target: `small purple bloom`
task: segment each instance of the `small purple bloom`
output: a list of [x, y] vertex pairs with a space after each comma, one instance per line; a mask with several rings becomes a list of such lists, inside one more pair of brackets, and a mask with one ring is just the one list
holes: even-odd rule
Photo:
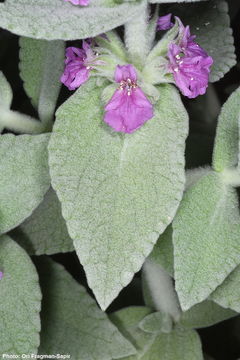
[[167, 30], [173, 27], [174, 24], [171, 22], [171, 18], [172, 14], [170, 13], [164, 16], [159, 17], [157, 21], [157, 31], [162, 30]]
[[182, 93], [189, 98], [194, 98], [205, 93], [208, 85], [210, 68], [213, 63], [213, 59], [194, 41], [195, 37], [190, 34], [189, 26], [185, 27], [183, 25], [179, 18], [176, 18], [179, 23], [179, 32], [180, 40], [179, 44], [171, 43], [169, 45], [168, 52], [168, 56], [170, 63], [169, 69], [173, 74], [176, 84]]
[[79, 87], [88, 80], [91, 71], [95, 65], [100, 65], [104, 63], [97, 59], [97, 54], [91, 49], [91, 45], [86, 41], [83, 40], [82, 45], [82, 49], [74, 47], [68, 47], [66, 50], [66, 57], [65, 64], [66, 64], [64, 72], [61, 77], [61, 81], [64, 85], [68, 87], [69, 90], [74, 90]]
[[120, 84], [119, 86], [108, 103], [105, 107], [105, 112], [104, 121], [113, 128], [117, 132], [131, 133], [141, 127], [145, 122], [153, 117], [153, 107], [141, 89], [137, 84], [137, 74], [135, 68], [130, 64], [121, 66], [117, 65], [115, 72], [115, 81]]
[[63, 0], [69, 2], [70, 2], [75, 5], [78, 5], [85, 6], [89, 5], [89, 2], [91, 1], [87, 0]]
[[3, 273], [4, 272], [0, 271], [0, 281], [3, 277]]

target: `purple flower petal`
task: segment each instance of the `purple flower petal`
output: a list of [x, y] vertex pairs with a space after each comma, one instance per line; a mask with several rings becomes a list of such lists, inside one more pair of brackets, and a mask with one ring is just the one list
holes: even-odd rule
[[69, 90], [75, 90], [88, 80], [89, 76], [90, 76], [90, 72], [94, 66], [103, 64], [102, 60], [97, 60], [97, 56], [92, 49], [90, 44], [83, 40], [82, 44], [83, 48], [82, 49], [74, 47], [68, 47], [66, 50], [66, 58], [65, 62], [66, 66], [65, 67], [64, 72], [60, 79], [63, 84], [68, 87]]
[[164, 16], [159, 17], [157, 21], [157, 31], [162, 30], [167, 30], [173, 27], [174, 24], [171, 22], [171, 18], [172, 14], [170, 13]]
[[70, 2], [75, 5], [78, 5], [85, 6], [89, 5], [89, 2], [91, 1], [87, 0], [63, 0], [69, 2]]
[[176, 18], [179, 24], [179, 37], [180, 39], [179, 44], [171, 43], [170, 42], [168, 52], [169, 64], [169, 69], [173, 74], [175, 82], [182, 94], [190, 98], [194, 98], [205, 93], [208, 85], [210, 68], [214, 60], [194, 41], [195, 37], [190, 34], [189, 26], [184, 27], [180, 19]]
[[4, 272], [0, 271], [0, 281], [3, 277], [3, 273]]
[[105, 111], [104, 121], [113, 128], [117, 132], [131, 133], [141, 127], [145, 122], [153, 117], [153, 106], [147, 98], [136, 82], [137, 80], [137, 74], [135, 69], [131, 64], [121, 66], [117, 65], [115, 73], [115, 81], [120, 83], [120, 87], [117, 89], [108, 103], [105, 107]]

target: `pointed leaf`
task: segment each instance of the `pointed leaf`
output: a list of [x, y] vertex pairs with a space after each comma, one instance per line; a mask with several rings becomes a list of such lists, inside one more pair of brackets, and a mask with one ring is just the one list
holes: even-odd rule
[[12, 231], [11, 235], [21, 246], [25, 248], [28, 253], [32, 255], [52, 254], [72, 251], [74, 250], [73, 243], [68, 233], [65, 221], [62, 216], [60, 203], [53, 189], [50, 189], [46, 194], [42, 202], [29, 218], [24, 221], [20, 226]]
[[187, 311], [182, 313], [180, 321], [180, 325], [185, 328], [201, 328], [211, 326], [225, 320], [238, 315], [237, 313], [229, 309], [225, 309], [222, 307], [209, 300], [206, 300], [201, 303], [194, 306]]
[[57, 100], [61, 85], [60, 78], [63, 71], [65, 51], [65, 45], [64, 41], [52, 41], [38, 40], [21, 37], [20, 40], [20, 73], [21, 77], [24, 82], [24, 87], [27, 94], [31, 99], [34, 107], [38, 110], [39, 116], [42, 121], [47, 124], [52, 121]]
[[3, 73], [0, 70], [0, 107], [10, 108], [12, 101], [13, 95], [11, 87]]
[[214, 148], [213, 161], [213, 166], [216, 171], [221, 171], [225, 168], [230, 167], [237, 165], [238, 161], [239, 145], [239, 132], [240, 110], [240, 87], [235, 91], [234, 91], [223, 106], [219, 117], [216, 135]]
[[226, 1], [213, 0], [211, 1], [203, 1], [198, 3], [182, 5], [180, 4], [168, 10], [175, 15], [179, 16], [185, 26], [190, 25], [191, 34], [196, 35], [196, 41], [200, 46], [204, 48], [208, 55], [212, 56], [214, 62], [211, 68], [210, 79], [211, 83], [217, 81], [225, 75], [236, 63], [235, 49], [233, 43], [232, 29], [230, 27], [230, 19], [228, 13], [228, 5]]
[[134, 353], [135, 349], [120, 333], [117, 329], [108, 319], [106, 315], [97, 306], [93, 299], [87, 293], [85, 289], [81, 286], [66, 272], [62, 266], [46, 258], [37, 261], [38, 267], [40, 274], [40, 279], [43, 295], [41, 344], [39, 350], [39, 354], [70, 354], [72, 359], [81, 360], [106, 360], [117, 359]]
[[1, 300], [0, 305], [0, 354], [18, 355], [20, 359], [21, 354], [36, 354], [39, 344], [40, 318], [41, 298], [41, 294], [38, 282], [38, 276], [36, 270], [29, 257], [21, 247], [15, 243], [12, 239], [7, 236], [0, 236], [0, 269], [3, 273], [3, 277], [0, 281], [0, 296]]
[[225, 280], [210, 296], [210, 298], [218, 304], [225, 308], [229, 308], [234, 310], [240, 313], [240, 300], [239, 302], [240, 296], [240, 266], [239, 264], [236, 268]]
[[0, 137], [0, 171], [1, 175], [0, 198], [0, 233], [6, 232], [12, 229], [24, 221], [41, 202], [50, 185], [48, 165], [47, 145], [49, 138], [49, 134], [35, 135], [23, 135], [15, 136], [11, 134], [5, 134]]
[[173, 325], [172, 319], [171, 319], [170, 315], [165, 313], [159, 312], [155, 312], [146, 316], [139, 324], [140, 329], [148, 333], [158, 334], [162, 332], [167, 333], [171, 332]]
[[101, 0], [93, 0], [90, 5], [86, 7], [76, 6], [62, 0], [29, 0], [7, 0], [3, 3], [0, 3], [0, 27], [8, 30], [16, 34], [38, 39], [55, 40], [68, 40], [81, 39], [95, 36], [117, 27], [121, 25], [140, 13], [142, 9], [140, 1], [128, 2], [124, 2], [120, 5], [112, 0], [105, 2]]
[[238, 206], [238, 200], [236, 190], [225, 184], [217, 173], [211, 173], [204, 176], [185, 193], [177, 214], [173, 222], [174, 265], [174, 270], [176, 286], [182, 309], [186, 310], [197, 303], [201, 302], [208, 297], [210, 293], [220, 285], [228, 275], [240, 262], [240, 246], [239, 242], [240, 230], [240, 220]]
[[187, 115], [175, 88], [171, 86], [162, 86], [160, 100], [155, 107], [155, 117], [146, 123], [141, 129], [130, 135], [115, 133], [103, 122], [103, 106], [100, 101], [102, 89], [96, 88], [94, 79], [78, 90], [57, 112], [57, 119], [49, 146], [52, 183], [62, 204], [63, 215], [67, 222], [68, 229], [81, 262], [86, 272], [89, 285], [93, 290], [101, 307], [105, 309], [118, 294], [120, 290], [130, 282], [135, 272], [139, 270], [145, 258], [150, 252], [159, 235], [173, 218], [181, 198], [184, 184], [184, 145], [187, 129]]

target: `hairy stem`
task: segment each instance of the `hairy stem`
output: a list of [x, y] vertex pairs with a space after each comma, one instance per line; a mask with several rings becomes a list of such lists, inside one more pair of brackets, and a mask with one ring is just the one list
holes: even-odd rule
[[29, 116], [19, 113], [18, 112], [6, 109], [1, 109], [0, 116], [0, 128], [6, 128], [16, 132], [23, 133], [36, 134], [41, 133], [45, 131], [45, 128], [43, 124], [39, 121], [34, 119]]
[[134, 18], [125, 24], [125, 43], [129, 54], [131, 59], [136, 66], [143, 67], [144, 63], [148, 50], [148, 39], [147, 35], [148, 21], [148, 8], [147, 1], [143, 3], [142, 11]]

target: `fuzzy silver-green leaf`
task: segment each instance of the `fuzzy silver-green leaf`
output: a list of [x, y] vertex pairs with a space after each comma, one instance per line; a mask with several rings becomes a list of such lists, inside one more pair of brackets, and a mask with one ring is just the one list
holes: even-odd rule
[[1, 175], [0, 186], [0, 233], [6, 232], [17, 226], [25, 220], [41, 202], [50, 185], [50, 181], [48, 165], [48, 161], [47, 146], [49, 138], [49, 134], [35, 135], [21, 135], [17, 136], [10, 134], [5, 134], [0, 137], [0, 171]]
[[240, 219], [238, 205], [238, 200], [236, 190], [224, 183], [221, 176], [213, 172], [204, 176], [194, 185], [189, 188], [185, 194], [173, 223], [174, 265], [174, 273], [176, 284], [176, 289], [178, 294], [182, 309], [187, 310], [194, 305], [206, 299], [224, 280], [240, 262], [240, 245], [239, 241], [240, 233]]
[[73, 243], [68, 233], [65, 221], [61, 212], [61, 205], [53, 189], [49, 189], [40, 205], [35, 209], [32, 215], [28, 218], [17, 228], [12, 231], [11, 235], [29, 254], [33, 255], [52, 254], [72, 251], [74, 250]]
[[114, 325], [110, 321], [105, 313], [100, 310], [95, 302], [81, 285], [77, 283], [63, 267], [47, 258], [43, 258], [37, 261], [43, 295], [42, 314], [42, 323], [41, 342], [39, 350], [39, 354], [70, 354], [72, 360], [109, 360], [121, 358], [135, 353], [134, 346], [124, 338]]
[[142, 9], [140, 1], [127, 1], [120, 4], [112, 0], [103, 1], [101, 0], [91, 0], [90, 5], [86, 7], [76, 6], [63, 0], [7, 0], [3, 3], [0, 3], [0, 27], [8, 30], [16, 34], [37, 39], [56, 40], [69, 40], [82, 39], [96, 36], [119, 26], [123, 24], [135, 16], [137, 17]]
[[37, 350], [39, 345], [40, 320], [41, 298], [41, 294], [38, 281], [38, 276], [35, 267], [26, 252], [8, 236], [4, 235], [0, 237], [0, 269], [3, 273], [3, 277], [0, 281], [0, 295], [1, 299], [0, 306], [0, 355], [4, 354], [19, 356], [19, 358], [24, 354], [37, 354]]
[[187, 115], [177, 92], [173, 86], [168, 85], [160, 87], [161, 98], [154, 108], [155, 116], [139, 130], [132, 134], [120, 134], [115, 132], [103, 122], [103, 106], [100, 100], [102, 88], [97, 88], [93, 79], [83, 86], [66, 102], [59, 108], [55, 125], [49, 146], [50, 169], [53, 186], [62, 204], [63, 215], [66, 220], [69, 233], [74, 242], [75, 248], [86, 273], [89, 285], [93, 290], [101, 307], [105, 309], [118, 294], [120, 290], [130, 282], [135, 272], [139, 270], [152, 249], [160, 234], [172, 220], [181, 199], [184, 185], [184, 144], [187, 131]]
[[65, 45], [64, 41], [52, 41], [38, 40], [22, 37], [20, 39], [20, 62], [19, 64], [21, 77], [24, 82], [24, 88], [27, 94], [31, 99], [34, 107], [38, 110], [39, 116], [42, 122], [47, 124], [52, 121], [59, 92], [61, 85], [60, 78], [64, 67]]

